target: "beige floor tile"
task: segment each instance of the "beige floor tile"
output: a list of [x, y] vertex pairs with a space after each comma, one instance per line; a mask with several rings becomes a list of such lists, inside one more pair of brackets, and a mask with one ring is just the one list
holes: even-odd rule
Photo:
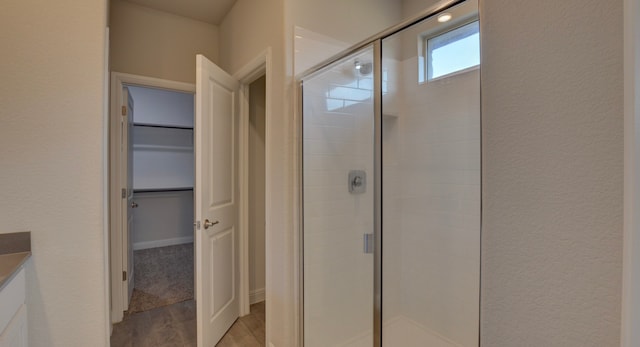
[[[123, 322], [115, 324], [111, 340], [111, 347], [196, 347], [197, 338], [196, 329], [196, 311], [195, 302], [191, 300], [127, 316]], [[260, 347], [265, 346], [265, 318], [264, 303], [252, 305], [250, 314], [237, 320], [217, 346], [222, 347]]]

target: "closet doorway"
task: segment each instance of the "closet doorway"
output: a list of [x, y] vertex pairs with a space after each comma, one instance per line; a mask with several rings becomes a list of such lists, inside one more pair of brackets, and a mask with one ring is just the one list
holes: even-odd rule
[[[181, 302], [193, 301], [194, 295], [193, 201], [194, 173], [194, 85], [125, 74], [114, 73], [112, 81], [112, 107], [119, 112], [111, 118], [110, 168], [111, 176], [111, 222], [112, 322], [119, 322], [126, 316]], [[121, 283], [118, 275], [121, 270]]]
[[[198, 276], [194, 269], [194, 133], [193, 112], [195, 85], [121, 73], [112, 73], [112, 108], [110, 153], [111, 229], [111, 319], [113, 323], [124, 322], [113, 326], [112, 347], [127, 338], [121, 334], [125, 323], [125, 332], [132, 328], [136, 315], [154, 316], [163, 311], [179, 314], [185, 320], [176, 325], [186, 328], [178, 333], [187, 345], [195, 345], [196, 327], [195, 317], [186, 317], [187, 313], [194, 315], [198, 306], [194, 300]], [[239, 108], [238, 141], [239, 231], [239, 295], [240, 317], [226, 334], [232, 339], [242, 331], [247, 331], [259, 343], [264, 344], [265, 336], [266, 287], [265, 270], [266, 189], [265, 182], [267, 160], [265, 155], [268, 100], [266, 65], [263, 60], [254, 62], [254, 68], [242, 75], [237, 102]], [[153, 338], [154, 332], [137, 331], [138, 336]], [[230, 340], [225, 335], [221, 341]], [[146, 329], [145, 324], [137, 324]]]
[[129, 233], [133, 256], [133, 267], [128, 287], [132, 287], [127, 314], [132, 314], [194, 299], [193, 193], [194, 177], [194, 150], [193, 143], [194, 97], [193, 93], [159, 89], [132, 85], [126, 85], [125, 92], [132, 100], [133, 125], [130, 129], [131, 147], [129, 162], [133, 173], [132, 224]]

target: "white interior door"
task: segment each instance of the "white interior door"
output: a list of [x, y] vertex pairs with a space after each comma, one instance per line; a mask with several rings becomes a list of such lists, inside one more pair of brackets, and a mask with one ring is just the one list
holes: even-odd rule
[[122, 139], [121, 156], [122, 164], [121, 166], [122, 182], [126, 182], [126, 188], [123, 195], [122, 214], [123, 266], [123, 270], [127, 273], [123, 276], [124, 310], [128, 309], [134, 286], [133, 248], [132, 244], [133, 222], [133, 213], [132, 208], [134, 208], [133, 193], [133, 143], [132, 139], [133, 131], [133, 117], [134, 103], [127, 87], [123, 88], [123, 100], [126, 104], [124, 111], [122, 123]]
[[237, 225], [237, 164], [238, 98], [239, 82], [203, 56], [197, 55], [195, 138], [195, 204], [196, 230], [195, 234], [196, 266], [197, 333], [198, 347], [213, 347], [222, 337], [239, 315], [239, 239]]

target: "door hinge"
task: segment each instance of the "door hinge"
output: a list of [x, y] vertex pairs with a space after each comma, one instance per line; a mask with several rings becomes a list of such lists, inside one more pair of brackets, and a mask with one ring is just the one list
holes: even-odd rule
[[122, 273], [122, 277], [123, 279], [121, 280], [126, 281], [127, 279], [127, 273], [128, 272], [124, 271]]
[[126, 188], [122, 188], [121, 196], [122, 198], [126, 198], [127, 196], [127, 190]]
[[123, 104], [122, 109], [122, 116], [126, 116], [127, 114], [127, 106], [124, 106]]

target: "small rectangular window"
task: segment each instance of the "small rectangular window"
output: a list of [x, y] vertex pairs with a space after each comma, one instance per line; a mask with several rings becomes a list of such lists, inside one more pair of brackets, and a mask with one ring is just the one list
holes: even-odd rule
[[434, 37], [426, 38], [427, 76], [428, 81], [435, 79], [478, 66], [480, 61], [479, 22], [475, 21]]

